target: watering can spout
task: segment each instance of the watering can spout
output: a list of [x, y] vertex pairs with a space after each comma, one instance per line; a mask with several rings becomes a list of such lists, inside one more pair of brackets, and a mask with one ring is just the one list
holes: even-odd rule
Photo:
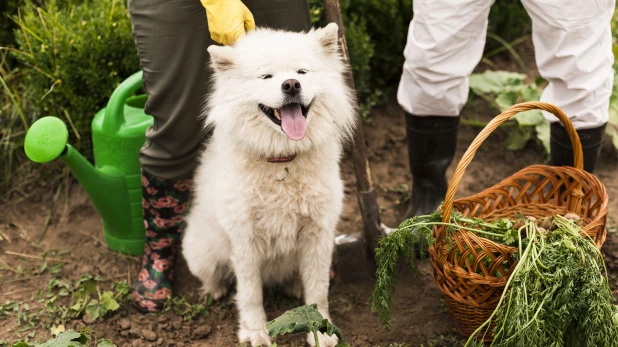
[[36, 121], [27, 132], [24, 144], [24, 150], [29, 159], [37, 163], [44, 163], [60, 159], [68, 166], [75, 177], [90, 196], [90, 188], [109, 184], [111, 177], [97, 169], [73, 147], [68, 142], [68, 131], [66, 126], [59, 118], [48, 116], [50, 117], [44, 117]]
[[56, 159], [60, 159], [68, 166], [75, 177], [84, 188], [89, 195], [92, 187], [100, 186], [109, 184], [108, 175], [97, 170], [94, 166], [73, 147], [68, 142], [68, 131], [66, 126], [59, 118], [48, 116], [50, 117], [44, 117], [36, 121], [27, 132], [24, 144], [24, 149], [29, 159], [37, 163], [43, 163], [52, 161]]

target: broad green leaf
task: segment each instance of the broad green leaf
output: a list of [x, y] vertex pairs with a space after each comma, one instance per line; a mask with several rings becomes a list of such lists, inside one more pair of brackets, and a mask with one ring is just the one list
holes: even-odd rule
[[[542, 114], [541, 110], [530, 110], [532, 111], [523, 112], [519, 113], [514, 117], [520, 126], [536, 126], [546, 121]], [[520, 102], [539, 101], [541, 96], [541, 90], [535, 85], [527, 84], [521, 91], [521, 100]]]
[[79, 295], [83, 297], [97, 292], [97, 282], [101, 280], [99, 275], [95, 276], [90, 274], [86, 274], [81, 276], [74, 284], [75, 289], [78, 290]]
[[267, 323], [267, 328], [270, 336], [275, 336], [290, 333], [308, 333], [313, 331], [314, 329], [330, 336], [335, 333], [340, 341], [342, 341], [342, 335], [340, 330], [321, 315], [317, 308], [317, 304], [311, 304], [298, 307], [288, 311], [279, 317]]
[[14, 344], [10, 347], [30, 347], [30, 345], [28, 343], [24, 342], [19, 342]]
[[86, 313], [94, 320], [98, 319], [98, 318], [103, 316], [107, 313], [107, 309], [104, 305], [100, 304], [95, 300], [94, 299], [90, 301], [90, 302], [86, 308]]
[[[541, 91], [534, 85], [526, 85], [519, 90], [514, 90], [501, 93], [497, 96], [495, 100], [499, 107], [502, 113], [512, 106], [521, 102], [536, 101], [540, 100]], [[535, 126], [545, 121], [541, 111], [539, 110], [532, 110], [525, 112], [521, 112], [515, 115], [513, 118], [521, 126]]]
[[88, 295], [92, 293], [95, 293], [96, 291], [97, 282], [93, 280], [90, 280], [83, 282], [79, 291], [80, 295]]
[[517, 122], [519, 126], [536, 126], [545, 122], [546, 122], [545, 118], [540, 110], [533, 110], [519, 113], [513, 117]]
[[541, 89], [539, 88], [537, 84], [526, 84], [521, 90], [521, 94], [523, 102], [532, 101], [539, 101], [541, 97], [542, 93]]
[[509, 133], [506, 140], [505, 139], [507, 149], [512, 151], [519, 150], [523, 149], [532, 136], [531, 132], [532, 131], [528, 128], [513, 127]]
[[113, 297], [113, 293], [109, 291], [107, 291], [102, 294], [101, 299], [101, 305], [102, 305], [109, 311], [114, 311], [118, 309], [119, 308], [119, 304], [117, 302]]
[[519, 97], [519, 93], [518, 93], [514, 91], [500, 93], [495, 100], [499, 107], [501, 112], [503, 112], [518, 102]]
[[270, 336], [282, 335], [288, 333], [298, 333], [303, 332], [308, 333], [319, 328], [324, 318], [317, 309], [317, 305], [313, 304], [298, 307], [288, 311], [277, 318], [267, 323], [267, 328]]
[[472, 74], [469, 79], [469, 86], [475, 94], [498, 94], [507, 91], [509, 87], [520, 86], [527, 75], [512, 72], [502, 71], [493, 71], [489, 70], [482, 73], [476, 74]]
[[77, 332], [73, 330], [68, 330], [58, 335], [56, 338], [55, 338], [48, 341], [38, 346], [39, 347], [80, 347], [85, 346], [88, 339], [85, 335]]
[[106, 340], [101, 340], [97, 345], [97, 347], [117, 347], [116, 345], [111, 342], [111, 340], [105, 339]]
[[131, 293], [131, 288], [128, 284], [121, 282], [117, 282], [113, 284], [114, 291], [115, 290], [120, 294], [123, 296], [125, 296]]

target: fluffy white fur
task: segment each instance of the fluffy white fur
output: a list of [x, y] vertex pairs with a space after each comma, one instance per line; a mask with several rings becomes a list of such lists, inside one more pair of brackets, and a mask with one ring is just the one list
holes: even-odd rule
[[[344, 75], [346, 67], [338, 52], [337, 25], [332, 25], [302, 33], [296, 33], [257, 28], [231, 47], [209, 46], [214, 88], [209, 96], [206, 108], [206, 126], [214, 126], [214, 131], [196, 172], [193, 200], [183, 240], [183, 252], [191, 272], [202, 281], [204, 293], [212, 294], [216, 300], [226, 294], [225, 277], [235, 275], [237, 287], [236, 303], [239, 313], [239, 339], [241, 343], [250, 342], [252, 346], [271, 344], [265, 326], [267, 319], [263, 306], [263, 285], [285, 285], [288, 292], [303, 298], [307, 304], [316, 304], [323, 315], [330, 319], [328, 304], [329, 272], [334, 244], [335, 230], [343, 205], [343, 188], [339, 165], [343, 145], [350, 136], [355, 124], [354, 95], [345, 84]], [[280, 86], [286, 79], [296, 79], [301, 83], [303, 104], [312, 104], [307, 116], [308, 125], [305, 137], [299, 141], [290, 140], [279, 127], [260, 110], [259, 103], [278, 108], [285, 98]], [[295, 153], [297, 157], [288, 163], [268, 163], [267, 157], [285, 157]], [[335, 346], [338, 338], [320, 334], [320, 345], [324, 347]], [[307, 340], [310, 345], [316, 345], [310, 334]]]

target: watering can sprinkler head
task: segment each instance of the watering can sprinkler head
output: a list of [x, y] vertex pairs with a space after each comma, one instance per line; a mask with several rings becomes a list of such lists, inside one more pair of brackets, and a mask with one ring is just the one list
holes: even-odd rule
[[26, 135], [24, 143], [24, 150], [29, 159], [37, 163], [43, 163], [52, 161], [61, 156], [67, 150], [68, 136], [68, 130], [65, 124], [59, 118], [48, 116], [40, 119], [31, 126]]

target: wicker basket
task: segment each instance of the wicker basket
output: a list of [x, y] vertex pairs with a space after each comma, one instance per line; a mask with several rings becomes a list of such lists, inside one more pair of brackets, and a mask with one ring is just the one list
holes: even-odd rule
[[[573, 212], [582, 217], [585, 224], [583, 229], [594, 241], [599, 250], [606, 239], [605, 223], [608, 210], [608, 198], [605, 188], [595, 176], [584, 171], [582, 149], [577, 133], [568, 118], [559, 108], [545, 102], [528, 102], [515, 105], [493, 119], [479, 134], [464, 154], [453, 175], [443, 205], [443, 222], [450, 222], [451, 211], [457, 211], [465, 216], [478, 217], [491, 221], [506, 217], [514, 218], [518, 213], [539, 218], [559, 213]], [[435, 282], [444, 295], [450, 315], [459, 333], [468, 337], [487, 320], [495, 309], [508, 279], [517, 264], [511, 256], [518, 249], [493, 242], [470, 232], [460, 229], [447, 238], [444, 226], [434, 228], [433, 235], [436, 241], [429, 249]], [[574, 167], [556, 167], [544, 165], [536, 165], [525, 168], [495, 185], [475, 195], [453, 201], [454, 197], [466, 169], [480, 145], [499, 125], [518, 113], [535, 109], [541, 109], [552, 113], [558, 117], [568, 132], [574, 149]], [[479, 334], [478, 338], [490, 343], [493, 338], [491, 325], [489, 331], [483, 330], [483, 335]]]

